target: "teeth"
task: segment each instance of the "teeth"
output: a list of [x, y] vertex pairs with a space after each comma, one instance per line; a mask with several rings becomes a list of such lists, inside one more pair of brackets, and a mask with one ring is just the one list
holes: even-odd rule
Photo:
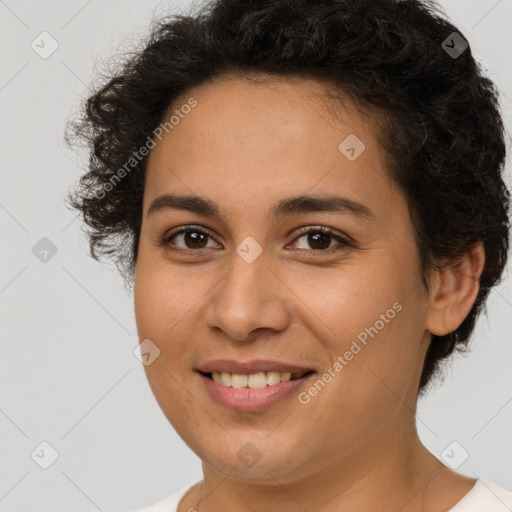
[[222, 373], [221, 375], [220, 373], [220, 378], [221, 382], [220, 382], [222, 385], [230, 387], [231, 386], [232, 378], [231, 374], [227, 373]]
[[279, 383], [291, 380], [292, 374], [289, 372], [282, 372], [271, 371], [269, 372], [260, 372], [248, 375], [225, 373], [227, 372], [212, 372], [212, 379], [217, 383], [228, 387], [239, 388], [243, 388], [247, 387], [255, 389], [279, 384]]
[[247, 380], [248, 386], [248, 387], [253, 388], [261, 388], [266, 387], [267, 383], [267, 378], [265, 372], [260, 372], [258, 373], [249, 375]]
[[271, 372], [267, 372], [267, 384], [269, 385], [273, 385], [278, 384], [281, 380], [281, 373], [272, 371]]
[[240, 388], [247, 387], [248, 381], [248, 376], [246, 375], [232, 374], [231, 379], [231, 387], [236, 388]]

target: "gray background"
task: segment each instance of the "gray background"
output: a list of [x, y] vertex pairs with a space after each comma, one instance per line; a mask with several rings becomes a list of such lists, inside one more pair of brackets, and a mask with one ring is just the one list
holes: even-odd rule
[[[0, 0], [0, 49], [2, 62], [0, 80], [2, 186], [0, 196], [0, 218], [2, 227], [0, 293], [2, 316], [0, 371], [0, 511], [129, 511], [149, 504], [178, 489], [202, 479], [200, 461], [183, 443], [164, 417], [152, 395], [141, 364], [132, 353], [138, 342], [132, 300], [112, 267], [92, 261], [79, 221], [62, 205], [65, 196], [80, 175], [85, 158], [68, 150], [62, 140], [67, 117], [78, 109], [100, 61], [108, 61], [124, 43], [130, 46], [146, 33], [152, 15], [187, 7], [189, 2], [53, 0], [47, 2]], [[423, 442], [438, 458], [450, 457], [460, 473], [488, 479], [512, 491], [512, 404], [510, 318], [512, 314], [512, 293], [509, 269], [505, 281], [490, 295], [487, 317], [481, 318], [471, 344], [473, 353], [450, 364], [444, 384], [436, 386], [418, 406], [418, 428]], [[512, 101], [512, 71], [510, 67], [512, 0], [449, 0], [441, 4], [468, 40], [474, 53], [503, 92], [502, 107], [510, 134]], [[58, 250], [43, 263], [34, 252], [46, 236]], [[44, 51], [51, 49], [51, 39], [38, 35], [45, 30], [59, 45], [54, 53], [43, 59], [31, 46], [32, 40]], [[46, 470], [39, 465], [51, 462], [51, 450], [40, 443], [47, 441], [59, 456]], [[509, 164], [507, 182], [511, 183]]]

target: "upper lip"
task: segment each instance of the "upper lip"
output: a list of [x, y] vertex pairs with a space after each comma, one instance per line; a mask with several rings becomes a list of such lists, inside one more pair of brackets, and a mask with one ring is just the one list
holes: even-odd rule
[[199, 371], [205, 373], [217, 372], [222, 373], [222, 372], [246, 375], [259, 372], [267, 372], [274, 371], [284, 373], [289, 372], [294, 374], [301, 375], [313, 371], [313, 369], [294, 364], [272, 360], [256, 359], [245, 362], [225, 359], [219, 359], [206, 362], [198, 368]]

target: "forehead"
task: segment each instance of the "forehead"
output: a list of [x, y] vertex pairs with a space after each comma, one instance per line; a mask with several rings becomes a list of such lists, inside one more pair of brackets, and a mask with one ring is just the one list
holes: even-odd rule
[[[242, 204], [261, 203], [268, 199], [273, 203], [284, 196], [340, 191], [353, 200], [374, 202], [376, 195], [384, 201], [389, 200], [393, 185], [386, 170], [383, 152], [377, 140], [379, 127], [377, 118], [362, 112], [346, 97], [337, 100], [328, 85], [310, 79], [260, 79], [256, 81], [237, 78], [223, 78], [195, 87], [174, 101], [166, 115], [180, 119], [162, 137], [150, 154], [147, 167], [145, 203], [166, 191], [207, 196], [218, 204], [231, 203], [234, 198]], [[192, 109], [184, 108], [192, 98], [196, 103]]]
[[[198, 87], [193, 88], [173, 101], [168, 110], [167, 119], [174, 113], [178, 113], [192, 96], [197, 100], [200, 108], [194, 108], [194, 116], [190, 116], [195, 123], [194, 128], [197, 135], [207, 132], [211, 136], [211, 122], [214, 118], [218, 136], [224, 133], [240, 139], [248, 137], [272, 137], [278, 135], [281, 140], [293, 137], [298, 138], [314, 134], [320, 126], [322, 130], [317, 136], [324, 136], [326, 130], [334, 133], [337, 138], [342, 134], [344, 128], [348, 128], [366, 137], [377, 137], [383, 123], [379, 116], [376, 108], [372, 109], [338, 88], [329, 83], [307, 78], [250, 75], [242, 77], [224, 76], [215, 78]], [[197, 128], [203, 122], [205, 130], [198, 133]]]

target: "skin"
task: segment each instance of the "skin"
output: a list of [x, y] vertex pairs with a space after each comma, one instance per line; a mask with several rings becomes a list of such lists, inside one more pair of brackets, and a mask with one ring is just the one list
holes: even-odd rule
[[[202, 495], [199, 511], [363, 511], [440, 512], [449, 509], [470, 490], [476, 481], [449, 470], [421, 444], [415, 426], [417, 392], [424, 357], [432, 334], [443, 335], [458, 328], [476, 298], [485, 256], [481, 244], [452, 265], [430, 275], [430, 295], [421, 284], [418, 252], [404, 195], [387, 174], [383, 150], [378, 143], [378, 117], [362, 114], [348, 100], [337, 104], [335, 116], [326, 85], [307, 79], [278, 79], [260, 84], [227, 77], [193, 88], [172, 105], [175, 110], [192, 96], [199, 102], [150, 152], [146, 175], [141, 232], [134, 291], [136, 321], [140, 340], [151, 339], [161, 350], [160, 356], [145, 368], [150, 386], [164, 414], [190, 448], [202, 459], [204, 480], [190, 489], [179, 505], [178, 512], [196, 507]], [[314, 368], [319, 378], [348, 349], [361, 331], [372, 325], [398, 301], [403, 309], [305, 406], [294, 395], [262, 412], [241, 413], [229, 410], [210, 399], [195, 369], [207, 360], [223, 358], [247, 361], [254, 358], [275, 359]], [[275, 222], [267, 212], [280, 199], [303, 194], [323, 196], [335, 193], [362, 203], [372, 211], [372, 219], [330, 212], [296, 213]], [[147, 214], [150, 203], [163, 193], [190, 194], [206, 197], [220, 206], [222, 218], [209, 217], [188, 211], [169, 209]], [[298, 233], [298, 228], [324, 226], [355, 241], [355, 247], [342, 245], [334, 238], [316, 241]], [[160, 243], [168, 234], [193, 223], [212, 235], [197, 246], [178, 234], [166, 247]], [[367, 147], [355, 161], [349, 161], [337, 147], [350, 134], [355, 134]], [[248, 264], [235, 250], [248, 235], [255, 239], [264, 250], [254, 262]], [[243, 464], [236, 453], [250, 441], [263, 455], [251, 468]], [[201, 255], [185, 254], [187, 248]]]

